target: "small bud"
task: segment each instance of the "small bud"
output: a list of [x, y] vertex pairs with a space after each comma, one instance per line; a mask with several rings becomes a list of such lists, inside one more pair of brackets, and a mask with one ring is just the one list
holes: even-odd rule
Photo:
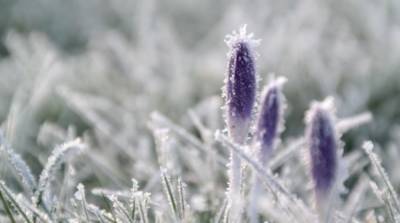
[[281, 77], [277, 79], [272, 81], [265, 89], [263, 93], [263, 100], [261, 103], [261, 107], [258, 120], [256, 132], [256, 139], [259, 144], [260, 148], [259, 158], [260, 162], [264, 165], [271, 154], [278, 140], [279, 135], [283, 128], [283, 117], [284, 101], [284, 97], [281, 91], [281, 86], [286, 82], [286, 78]]
[[335, 119], [333, 105], [333, 100], [330, 98], [322, 102], [313, 103], [307, 114], [306, 121], [307, 122], [306, 139], [309, 147], [311, 174], [314, 185], [314, 189], [316, 201], [316, 206], [319, 212], [321, 218], [325, 221], [330, 218], [328, 209], [332, 208], [337, 185], [339, 160], [338, 159], [338, 146], [339, 142], [336, 130], [334, 124]]
[[[272, 153], [272, 152], [278, 141], [279, 135], [283, 129], [283, 121], [284, 99], [281, 89], [282, 85], [286, 82], [286, 78], [280, 77], [276, 79], [272, 79], [270, 83], [264, 90], [262, 96], [263, 98], [261, 104], [255, 135], [257, 152], [256, 156], [259, 162], [264, 166], [266, 166], [268, 160]], [[258, 200], [262, 188], [260, 179], [254, 176], [254, 181], [250, 193], [250, 201], [248, 207], [249, 222], [254, 223], [259, 222], [257, 213], [258, 211]]]

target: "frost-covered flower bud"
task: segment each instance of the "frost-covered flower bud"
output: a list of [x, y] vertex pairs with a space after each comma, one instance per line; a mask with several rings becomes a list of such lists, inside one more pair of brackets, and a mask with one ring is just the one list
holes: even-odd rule
[[[279, 135], [283, 129], [283, 111], [285, 106], [284, 97], [281, 91], [282, 85], [287, 81], [283, 76], [276, 79], [272, 79], [268, 86], [263, 90], [262, 97], [255, 135], [255, 141], [257, 150], [256, 153], [256, 158], [263, 166], [267, 166], [267, 162], [279, 139]], [[248, 207], [248, 215], [251, 223], [255, 223], [259, 222], [257, 211], [257, 205], [259, 196], [262, 189], [260, 179], [255, 177], [253, 185], [250, 194], [250, 201]]]
[[283, 111], [285, 104], [283, 95], [281, 91], [281, 87], [286, 81], [285, 77], [280, 77], [275, 79], [264, 89], [263, 93], [263, 97], [259, 114], [258, 123], [257, 121], [256, 138], [257, 142], [260, 146], [260, 150], [258, 156], [260, 162], [264, 165], [271, 154], [279, 138], [279, 135], [283, 129]]
[[255, 102], [257, 83], [255, 63], [255, 56], [252, 48], [259, 43], [257, 41], [252, 39], [252, 34], [246, 34], [246, 26], [243, 26], [238, 33], [234, 31], [232, 35], [227, 35], [226, 42], [230, 49], [228, 56], [228, 65], [225, 90], [226, 106], [226, 119], [228, 130], [228, 132], [234, 141], [238, 143], [243, 143], [244, 139], [246, 138], [251, 120]]
[[[225, 81], [224, 94], [226, 100], [225, 111], [226, 121], [229, 137], [236, 143], [243, 144], [247, 137], [252, 117], [256, 97], [257, 81], [255, 63], [255, 55], [253, 48], [260, 41], [252, 40], [252, 34], [246, 34], [246, 26], [244, 26], [237, 32], [234, 31], [232, 35], [228, 35], [225, 41], [230, 49], [228, 56], [228, 67]], [[242, 210], [241, 187], [241, 161], [237, 154], [231, 153], [231, 157], [229, 167], [229, 181], [228, 196], [230, 211], [230, 222], [240, 222], [240, 218]]]
[[335, 118], [332, 98], [329, 98], [322, 102], [314, 102], [307, 114], [306, 121], [307, 122], [306, 139], [308, 143], [311, 173], [312, 179], [314, 184], [314, 188], [316, 203], [316, 207], [320, 215], [324, 220], [329, 219], [329, 208], [332, 207], [335, 198], [335, 194], [338, 184], [338, 172], [339, 168], [338, 151], [339, 141], [335, 126]]

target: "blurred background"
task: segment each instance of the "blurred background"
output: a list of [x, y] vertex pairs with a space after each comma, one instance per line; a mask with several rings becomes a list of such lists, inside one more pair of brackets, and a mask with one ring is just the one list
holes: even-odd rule
[[[345, 134], [346, 152], [359, 148], [363, 140], [371, 139], [383, 148], [382, 158], [395, 184], [400, 185], [400, 175], [392, 174], [399, 164], [395, 160], [399, 157], [400, 127], [400, 1], [392, 0], [266, 0], [235, 1], [227, 0], [167, 0], [0, 0], [0, 119], [4, 133], [17, 152], [22, 154], [38, 175], [54, 145], [76, 136], [84, 137], [90, 144], [90, 150], [95, 151], [88, 162], [81, 158], [82, 171], [75, 181], [94, 186], [125, 186], [130, 184], [130, 176], [147, 182], [158, 173], [152, 132], [149, 128], [150, 112], [157, 110], [176, 123], [199, 136], [188, 112], [193, 110], [206, 127], [212, 130], [223, 129], [221, 89], [225, 75], [227, 47], [224, 42], [225, 35], [244, 24], [262, 41], [257, 50], [259, 55], [257, 63], [262, 85], [266, 84], [270, 73], [286, 76], [289, 80], [284, 90], [288, 102], [285, 137], [297, 137], [304, 133], [304, 113], [312, 100], [321, 100], [328, 96], [335, 96], [338, 116], [344, 118], [366, 111], [373, 112], [373, 123]], [[93, 168], [98, 168], [99, 173], [93, 173]]]

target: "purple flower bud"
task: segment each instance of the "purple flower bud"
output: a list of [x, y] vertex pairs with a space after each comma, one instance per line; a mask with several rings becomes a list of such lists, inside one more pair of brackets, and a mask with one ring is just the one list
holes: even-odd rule
[[[228, 134], [235, 143], [243, 144], [247, 136], [252, 117], [253, 110], [255, 102], [257, 83], [255, 63], [255, 56], [253, 51], [253, 47], [258, 44], [258, 41], [252, 39], [252, 34], [246, 34], [246, 26], [243, 26], [238, 33], [234, 31], [232, 35], [227, 36], [226, 42], [230, 49], [228, 56], [228, 63], [227, 76], [225, 80], [226, 85], [224, 90], [224, 94], [226, 101], [226, 119]], [[238, 155], [231, 152], [231, 157], [229, 167], [229, 180], [228, 197], [230, 209], [230, 222], [239, 222], [242, 207], [241, 196], [241, 161]]]
[[326, 215], [326, 209], [327, 205], [332, 199], [333, 192], [337, 185], [339, 160], [338, 159], [338, 146], [339, 142], [337, 137], [337, 133], [334, 124], [333, 99], [328, 99], [323, 102], [314, 103], [308, 112], [306, 120], [307, 122], [307, 126], [306, 139], [308, 143], [310, 156], [311, 174], [314, 185], [314, 189], [316, 198], [316, 204], [322, 215]]
[[283, 126], [283, 117], [284, 99], [281, 90], [281, 86], [286, 82], [286, 78], [280, 77], [270, 83], [264, 91], [263, 96], [263, 100], [261, 106], [256, 132], [257, 141], [260, 146], [260, 152], [259, 157], [260, 161], [264, 166], [266, 161], [270, 155], [276, 143]]
[[227, 76], [225, 93], [226, 101], [226, 113], [228, 132], [235, 142], [242, 143], [247, 135], [252, 115], [255, 102], [257, 84], [254, 53], [252, 49], [258, 42], [252, 39], [252, 34], [246, 34], [246, 27], [242, 26], [239, 33], [235, 32], [227, 37], [226, 43], [230, 47]]
[[[286, 78], [280, 77], [277, 79], [273, 79], [270, 83], [264, 90], [262, 96], [263, 98], [261, 104], [257, 125], [255, 135], [258, 161], [265, 167], [269, 158], [278, 140], [279, 135], [283, 128], [283, 120], [284, 98], [281, 89], [282, 85], [286, 82]], [[258, 196], [260, 196], [261, 186], [261, 181], [259, 178], [255, 178], [250, 194], [250, 200], [248, 208], [248, 214], [250, 222], [253, 223], [259, 222], [257, 211]]]

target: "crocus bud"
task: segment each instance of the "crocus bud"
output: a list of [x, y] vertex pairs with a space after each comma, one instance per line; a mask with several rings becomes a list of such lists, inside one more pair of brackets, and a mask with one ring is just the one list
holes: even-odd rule
[[[256, 154], [256, 158], [263, 166], [267, 166], [267, 161], [271, 155], [273, 150], [279, 139], [279, 135], [283, 129], [283, 112], [285, 104], [284, 101], [284, 97], [281, 91], [281, 87], [286, 81], [284, 77], [280, 77], [272, 80], [262, 93], [262, 101], [260, 107], [259, 115], [256, 128], [255, 137], [257, 151]], [[250, 194], [250, 201], [248, 207], [248, 215], [251, 223], [255, 223], [259, 222], [257, 211], [257, 205], [261, 190], [261, 183], [260, 179], [255, 177], [253, 185]]]
[[313, 103], [307, 114], [306, 121], [307, 123], [306, 138], [309, 150], [311, 174], [314, 185], [314, 189], [316, 201], [316, 207], [319, 213], [321, 219], [325, 222], [329, 221], [330, 217], [328, 216], [330, 212], [329, 209], [333, 206], [335, 193], [337, 188], [338, 170], [339, 163], [338, 158], [338, 146], [339, 142], [334, 123], [335, 119], [333, 105], [333, 100], [330, 98], [322, 102]]
[[228, 65], [225, 90], [226, 104], [226, 120], [229, 134], [236, 143], [243, 143], [243, 142], [247, 135], [252, 115], [255, 102], [257, 80], [256, 75], [255, 60], [255, 56], [252, 48], [259, 42], [252, 39], [252, 34], [246, 34], [246, 26], [243, 26], [238, 33], [233, 31], [233, 35], [228, 35], [226, 41], [227, 45], [231, 48], [228, 54]]
[[[238, 33], [234, 31], [232, 35], [228, 35], [225, 41], [229, 47], [227, 76], [225, 80], [225, 85], [224, 94], [226, 101], [225, 111], [227, 127], [229, 136], [235, 143], [242, 144], [245, 142], [251, 121], [255, 102], [257, 83], [255, 63], [255, 57], [253, 47], [258, 44], [258, 41], [252, 39], [252, 34], [246, 34], [246, 26], [243, 26]], [[230, 222], [240, 222], [240, 217], [242, 209], [241, 192], [241, 161], [237, 154], [231, 153], [231, 157], [229, 167], [229, 181], [228, 196], [230, 211]]]
[[286, 82], [286, 78], [280, 77], [277, 79], [272, 80], [270, 84], [264, 89], [263, 94], [263, 98], [260, 109], [256, 132], [256, 140], [260, 147], [258, 157], [261, 164], [265, 165], [268, 158], [271, 154], [273, 149], [279, 138], [279, 135], [283, 128], [283, 119], [284, 97], [281, 91], [281, 86]]

